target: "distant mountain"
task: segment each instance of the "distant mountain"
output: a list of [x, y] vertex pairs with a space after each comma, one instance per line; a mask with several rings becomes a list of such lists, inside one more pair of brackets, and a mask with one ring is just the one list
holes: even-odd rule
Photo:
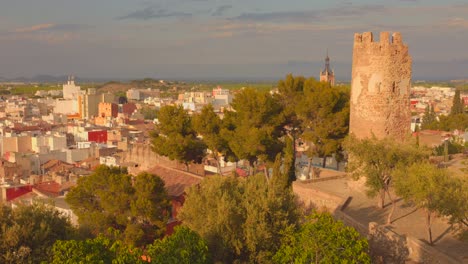
[[[24, 77], [8, 78], [4, 78], [0, 77], [0, 82], [14, 82], [35, 83], [63, 83], [67, 82], [69, 76], [65, 75], [58, 76], [48, 75], [37, 75], [33, 77]], [[75, 80], [77, 83], [96, 82], [106, 82], [111, 81], [111, 79], [101, 78], [80, 78], [75, 76]]]

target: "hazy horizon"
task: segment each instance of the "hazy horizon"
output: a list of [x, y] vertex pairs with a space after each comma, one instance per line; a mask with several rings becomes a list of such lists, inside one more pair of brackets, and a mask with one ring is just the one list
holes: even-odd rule
[[413, 59], [413, 80], [446, 80], [467, 78], [468, 60], [468, 18], [468, 5], [465, 1], [449, 0], [442, 3], [434, 0], [356, 1], [327, 1], [293, 0], [288, 2], [276, 0], [229, 1], [225, 0], [171, 0], [143, 1], [105, 0], [97, 2], [88, 0], [59, 2], [50, 0], [28, 2], [16, 1], [2, 3], [0, 14], [0, 78], [32, 77], [38, 75], [49, 75], [58, 76], [72, 74], [85, 79], [138, 79], [146, 77], [165, 79], [208, 80], [279, 80], [288, 73], [317, 77], [323, 65], [327, 49], [338, 80], [350, 81], [353, 38], [355, 32], [372, 31], [377, 40], [380, 31], [400, 31]]

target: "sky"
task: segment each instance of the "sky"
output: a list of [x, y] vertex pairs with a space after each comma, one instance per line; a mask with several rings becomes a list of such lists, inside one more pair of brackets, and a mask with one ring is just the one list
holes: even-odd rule
[[327, 50], [338, 80], [349, 81], [351, 73], [353, 33], [371, 31], [378, 37], [380, 31], [401, 32], [413, 58], [413, 80], [427, 80], [468, 78], [468, 2], [464, 0], [375, 0], [371, 1], [261, 0], [81, 0], [0, 0], [0, 77], [11, 78], [22, 76], [29, 77], [44, 74], [57, 76], [71, 74], [84, 78], [103, 78], [132, 79], [148, 77], [165, 79], [236, 80], [279, 80], [289, 73], [317, 77], [323, 65]]

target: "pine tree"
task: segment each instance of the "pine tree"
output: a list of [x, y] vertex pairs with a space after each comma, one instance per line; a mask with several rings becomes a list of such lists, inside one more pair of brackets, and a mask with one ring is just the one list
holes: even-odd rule
[[421, 128], [424, 129], [429, 129], [434, 127], [434, 123], [438, 120], [436, 120], [436, 115], [433, 106], [428, 105], [426, 108], [422, 122]]
[[462, 114], [464, 111], [463, 107], [464, 108], [462, 100], [460, 96], [460, 91], [461, 90], [457, 89], [454, 96], [453, 100], [453, 104], [451, 109], [451, 113], [449, 114], [453, 115]]

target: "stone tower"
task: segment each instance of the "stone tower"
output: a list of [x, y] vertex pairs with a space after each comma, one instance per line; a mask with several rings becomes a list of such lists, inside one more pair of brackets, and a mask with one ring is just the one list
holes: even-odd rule
[[393, 33], [391, 39], [388, 32], [381, 32], [379, 41], [374, 41], [371, 31], [361, 34], [355, 33], [354, 40], [352, 74], [350, 111], [350, 132], [358, 138], [370, 137], [373, 133], [377, 138], [392, 137], [402, 141], [410, 132], [411, 115], [410, 108], [410, 89], [412, 60], [409, 54], [407, 45], [403, 44], [401, 34], [397, 32]]
[[331, 70], [330, 65], [330, 59], [328, 55], [328, 51], [327, 49], [327, 54], [325, 60], [325, 66], [324, 70], [320, 72], [320, 81], [323, 82], [327, 82], [332, 86], [336, 85], [335, 84], [335, 76], [333, 70]]

